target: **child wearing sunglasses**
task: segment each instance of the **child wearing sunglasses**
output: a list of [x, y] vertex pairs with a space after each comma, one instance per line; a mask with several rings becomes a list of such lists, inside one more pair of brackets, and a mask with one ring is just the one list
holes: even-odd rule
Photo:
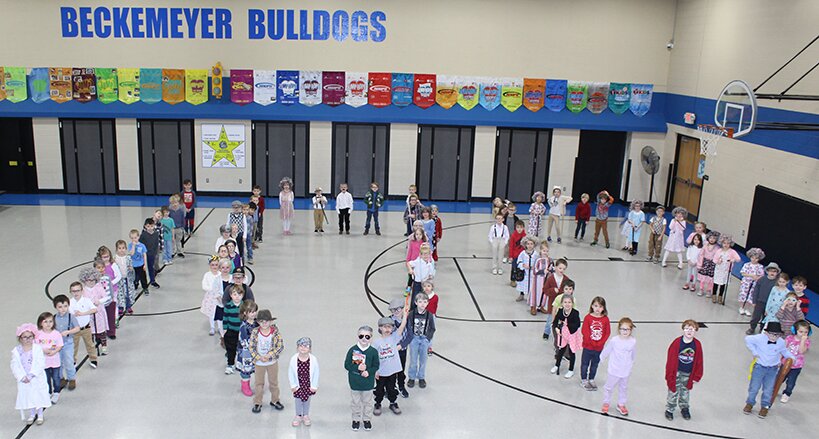
[[365, 325], [358, 328], [358, 342], [348, 350], [346, 355], [344, 365], [348, 373], [348, 382], [351, 389], [352, 429], [358, 431], [363, 421], [365, 431], [372, 429], [371, 421], [373, 413], [373, 390], [375, 386], [375, 376], [380, 366], [378, 351], [371, 346], [371, 342], [373, 331], [371, 327]]

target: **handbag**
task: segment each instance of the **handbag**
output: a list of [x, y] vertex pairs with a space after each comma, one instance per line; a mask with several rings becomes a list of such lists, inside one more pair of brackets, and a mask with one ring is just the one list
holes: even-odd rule
[[512, 274], [512, 279], [516, 282], [520, 282], [524, 280], [525, 274], [524, 270], [521, 269], [517, 267], [517, 258], [513, 261]]

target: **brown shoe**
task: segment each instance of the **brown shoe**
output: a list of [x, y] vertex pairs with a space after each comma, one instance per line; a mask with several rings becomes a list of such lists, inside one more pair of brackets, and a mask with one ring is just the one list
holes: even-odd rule
[[763, 419], [767, 416], [769, 409], [764, 407], [762, 408], [761, 408], [758, 414], [758, 417]]
[[61, 379], [60, 382], [60, 387], [61, 389], [66, 387], [67, 383], [67, 380], [65, 379]]
[[534, 316], [537, 315], [537, 308], [533, 306], [531, 307], [530, 308], [530, 314]]
[[[750, 404], [748, 404], [746, 403], [743, 409], [743, 413], [747, 415], [750, 415], [752, 412], [753, 406]], [[766, 411], [767, 413], [767, 410]]]
[[74, 390], [76, 387], [76, 380], [69, 380], [68, 383], [68, 390]]
[[516, 302], [520, 302], [525, 300], [523, 294], [521, 294], [516, 298]]

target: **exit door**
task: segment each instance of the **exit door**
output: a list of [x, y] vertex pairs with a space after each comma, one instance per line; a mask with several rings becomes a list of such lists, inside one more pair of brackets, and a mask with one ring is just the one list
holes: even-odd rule
[[21, 193], [33, 193], [38, 191], [35, 161], [32, 122], [31, 118], [2, 118], [0, 122], [0, 190]]

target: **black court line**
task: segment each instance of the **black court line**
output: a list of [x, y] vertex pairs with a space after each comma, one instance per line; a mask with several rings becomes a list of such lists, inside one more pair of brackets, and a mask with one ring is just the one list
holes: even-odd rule
[[204, 217], [194, 229], [192, 230], [190, 235], [184, 239], [183, 239], [181, 243], [183, 248], [184, 248], [185, 243], [189, 240], [204, 223], [213, 212], [216, 208], [211, 208], [211, 209]]
[[486, 320], [484, 315], [468, 282], [466, 277], [459, 264], [457, 259], [453, 258], [453, 262], [454, 262], [459, 272], [469, 294], [473, 302], [482, 321]]
[[725, 439], [744, 439], [741, 437], [735, 436], [731, 436], [679, 428], [638, 420], [633, 418], [604, 414], [602, 412], [578, 405], [556, 399], [530, 391], [496, 379], [474, 370], [443, 356], [436, 349], [431, 354], [454, 366], [474, 375], [510, 389], [542, 400], [588, 413], [634, 424], [687, 434], [706, 437]]

